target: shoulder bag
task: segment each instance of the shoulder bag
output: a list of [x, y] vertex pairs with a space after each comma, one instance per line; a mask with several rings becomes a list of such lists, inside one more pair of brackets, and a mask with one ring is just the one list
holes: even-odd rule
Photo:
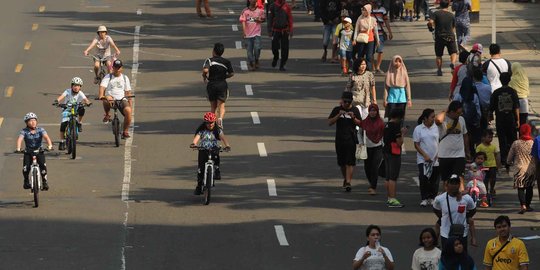
[[492, 265], [493, 263], [495, 260], [495, 259], [499, 253], [503, 250], [506, 245], [510, 243], [510, 240], [509, 240], [503, 245], [502, 245], [500, 249], [496, 252], [492, 258]]
[[368, 157], [367, 153], [366, 138], [366, 132], [367, 131], [363, 130], [363, 136], [362, 143], [357, 144], [356, 153], [355, 152], [356, 159], [361, 160], [366, 160]]
[[458, 119], [455, 119], [451, 127], [449, 128], [451, 129], [447, 129], [446, 133], [440, 140], [439, 138], [439, 142], [440, 142], [450, 134], [450, 131], [453, 131], [456, 127], [459, 121], [459, 116]]
[[449, 236], [460, 237], [464, 237], [465, 227], [463, 224], [454, 224], [452, 219], [452, 215], [449, 204], [449, 196], [447, 192], [446, 197], [447, 205], [448, 209], [448, 213], [451, 225], [450, 227]]
[[359, 31], [356, 38], [356, 42], [359, 43], [363, 43], [367, 44], [369, 41], [369, 31], [371, 31], [372, 25], [372, 19], [370, 16], [369, 25], [368, 23], [368, 28], [367, 32], [361, 32]]

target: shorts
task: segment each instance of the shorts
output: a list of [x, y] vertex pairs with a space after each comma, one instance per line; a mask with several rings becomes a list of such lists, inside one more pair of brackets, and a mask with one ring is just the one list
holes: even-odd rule
[[215, 101], [219, 100], [225, 103], [229, 95], [228, 87], [227, 83], [224, 81], [222, 82], [209, 82], [207, 85], [207, 90], [208, 100], [211, 101]]
[[449, 180], [452, 175], [455, 174], [459, 176], [463, 176], [463, 175], [465, 168], [466, 161], [464, 157], [461, 157], [457, 158], [439, 158], [439, 167], [442, 181], [446, 181]]
[[125, 117], [124, 110], [126, 107], [130, 107], [128, 100], [124, 98], [125, 99], [119, 100], [115, 100], [114, 102], [120, 113]]
[[435, 54], [438, 58], [443, 56], [444, 48], [446, 47], [449, 55], [457, 53], [457, 44], [454, 37], [445, 38], [439, 37], [441, 36], [436, 36], [435, 41]]
[[384, 35], [379, 35], [379, 46], [375, 48], [375, 52], [378, 53], [383, 53], [385, 38], [384, 40]]
[[[65, 132], [68, 124], [69, 122], [69, 118], [68, 121], [65, 121], [61, 123], [60, 128], [60, 132]], [[78, 108], [78, 115], [81, 117], [85, 115], [85, 110], [83, 106], [82, 106]]]
[[351, 51], [344, 50], [340, 49], [338, 55], [339, 53], [339, 56], [343, 58], [348, 60], [352, 60], [353, 56], [353, 52]]
[[353, 141], [349, 142], [336, 142], [335, 144], [335, 148], [337, 156], [337, 162], [339, 167], [348, 165], [351, 166], [355, 166], [356, 164], [356, 159], [355, 155], [356, 151], [356, 143], [355, 145]]
[[395, 181], [399, 178], [401, 163], [401, 155], [393, 155], [389, 153], [383, 152], [384, 161], [386, 177], [386, 180], [391, 180]]

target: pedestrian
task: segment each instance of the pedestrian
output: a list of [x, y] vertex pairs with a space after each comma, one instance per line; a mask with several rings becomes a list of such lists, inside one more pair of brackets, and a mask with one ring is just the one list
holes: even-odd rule
[[[285, 66], [289, 56], [289, 41], [293, 36], [293, 18], [290, 7], [285, 0], [275, 0], [268, 8], [267, 24], [269, 36], [272, 38], [272, 52], [273, 54], [272, 67], [276, 67], [279, 59], [280, 61], [279, 71], [286, 71]], [[281, 55], [281, 61], [280, 58], [280, 53]]]
[[450, 237], [446, 243], [446, 245], [443, 249], [441, 257], [439, 264], [439, 270], [477, 270], [474, 261], [465, 248], [466, 244], [461, 238], [455, 237]]
[[508, 216], [501, 215], [496, 218], [494, 222], [494, 227], [498, 236], [488, 241], [485, 248], [483, 263], [486, 270], [499, 269], [514, 269], [525, 270], [529, 269], [529, 259], [527, 249], [523, 241], [511, 234], [511, 222]]
[[428, 28], [434, 28], [435, 32], [435, 50], [437, 70], [437, 76], [443, 76], [442, 67], [442, 58], [445, 46], [450, 57], [451, 64], [450, 65], [451, 70], [454, 70], [454, 66], [457, 58], [457, 48], [455, 31], [456, 23], [454, 15], [448, 10], [449, 2], [448, 0], [440, 0], [440, 9], [432, 14], [428, 23]]
[[381, 235], [382, 233], [380, 227], [376, 225], [369, 225], [366, 230], [367, 244], [359, 249], [356, 254], [352, 265], [354, 270], [393, 270], [395, 266], [393, 257], [389, 249], [385, 247], [380, 245]]
[[313, 15], [313, 1], [311, 0], [303, 0], [303, 3], [308, 15]]
[[502, 58], [501, 47], [497, 44], [491, 44], [489, 48], [491, 58], [482, 64], [482, 70], [484, 74], [486, 74], [488, 80], [490, 84], [493, 91], [503, 86], [500, 79], [500, 75], [505, 72], [512, 74], [511, 64], [507, 59]]
[[437, 246], [438, 244], [436, 232], [431, 228], [425, 228], [421, 233], [419, 239], [419, 243], [420, 247], [415, 251], [413, 255], [411, 269], [414, 270], [437, 270], [441, 256], [441, 250]]
[[495, 188], [497, 177], [497, 172], [498, 168], [501, 168], [501, 164], [500, 151], [497, 145], [492, 143], [494, 134], [491, 129], [487, 129], [483, 131], [482, 138], [482, 142], [476, 148], [476, 152], [482, 152], [486, 154], [486, 158], [483, 165], [487, 170], [485, 172], [484, 183], [489, 192], [492, 196], [495, 195]]
[[368, 106], [373, 103], [376, 104], [376, 96], [375, 79], [373, 73], [367, 70], [367, 62], [364, 58], [360, 58], [355, 60], [353, 64], [353, 70], [346, 85], [346, 91], [351, 91], [353, 94], [353, 105], [358, 107], [361, 113], [362, 119], [366, 118], [368, 114]]
[[528, 119], [528, 111], [529, 107], [528, 96], [530, 94], [529, 87], [529, 81], [528, 76], [525, 70], [522, 65], [518, 62], [514, 62], [511, 66], [512, 73], [511, 80], [508, 86], [516, 91], [519, 100], [520, 108], [520, 112], [519, 123], [523, 124], [527, 123]]
[[474, 85], [476, 88], [479, 99], [482, 114], [481, 117], [480, 127], [483, 130], [487, 129], [488, 125], [488, 120], [490, 113], [490, 100], [492, 92], [491, 87], [489, 83], [483, 83], [483, 72], [479, 69], [474, 69], [472, 77], [474, 81]]
[[368, 69], [370, 69], [373, 61], [373, 56], [374, 48], [379, 46], [378, 25], [377, 20], [371, 16], [371, 12], [372, 8], [371, 4], [367, 4], [362, 7], [362, 14], [357, 21], [355, 27], [354, 31], [354, 35], [353, 46], [357, 46], [358, 53], [357, 58], [365, 58], [368, 64]]
[[472, 77], [475, 70], [479, 69], [480, 71], [482, 68], [482, 58], [483, 48], [482, 44], [478, 43], [475, 43], [469, 53], [470, 53], [468, 58], [467, 61], [467, 76]]
[[414, 145], [417, 152], [417, 162], [419, 174], [419, 181], [421, 201], [420, 206], [425, 207], [432, 204], [438, 192], [439, 184], [439, 163], [438, 161], [439, 131], [438, 127], [434, 124], [435, 120], [435, 114], [434, 110], [430, 108], [425, 108], [417, 122], [418, 126], [414, 129], [413, 136]]
[[224, 50], [224, 45], [221, 43], [215, 43], [213, 48], [212, 57], [205, 60], [203, 67], [202, 77], [204, 82], [207, 83], [207, 93], [211, 108], [211, 112], [214, 113], [219, 110], [217, 125], [223, 129], [223, 121], [225, 113], [225, 103], [229, 95], [228, 85], [226, 79], [230, 78], [234, 76], [234, 71], [231, 62], [227, 59], [222, 57]]
[[[349, 16], [349, 14], [348, 10], [344, 9], [342, 9], [340, 17], [341, 19], [340, 23], [336, 26], [335, 31], [332, 35], [332, 48], [337, 50], [338, 58], [341, 64], [341, 62], [342, 58], [340, 54], [341, 50], [340, 45], [341, 40], [340, 39], [341, 31], [345, 28], [345, 24], [349, 23], [348, 21], [350, 20], [351, 27], [349, 28], [351, 29], [353, 34], [354, 34], [353, 23], [352, 25], [352, 20]], [[353, 50], [352, 41], [353, 39], [352, 34], [349, 40], [350, 42], [351, 53], [350, 54], [352, 59]], [[349, 20], [345, 21], [346, 18], [349, 18]], [[333, 60], [330, 61], [333, 62]], [[343, 6], [341, 7], [344, 8]]]
[[[376, 55], [377, 53], [377, 58], [373, 61], [372, 65], [373, 71], [377, 74], [385, 74], [380, 68], [382, 62], [384, 46], [385, 42], [393, 39], [393, 36], [388, 16], [388, 12], [382, 4], [382, 0], [375, 0], [374, 3], [374, 8], [370, 14], [376, 19], [378, 24], [378, 29], [379, 43], [375, 50]], [[387, 32], [384, 29], [386, 26]]]
[[454, 100], [454, 94], [458, 92], [461, 86], [461, 84], [464, 78], [468, 75], [467, 72], [467, 65], [466, 65], [468, 57], [469, 57], [470, 53], [466, 51], [461, 51], [459, 54], [459, 60], [460, 64], [456, 66], [452, 72], [452, 80], [450, 85], [450, 89], [449, 100], [450, 101]]
[[439, 129], [439, 152], [438, 154], [441, 176], [444, 185], [451, 175], [456, 175], [462, 179], [466, 161], [466, 158], [470, 160], [470, 153], [466, 123], [462, 115], [464, 109], [460, 101], [452, 101], [448, 106], [447, 110], [440, 113], [435, 117], [435, 122]]
[[452, 175], [446, 184], [446, 189], [447, 191], [436, 197], [433, 204], [433, 211], [439, 219], [437, 223], [440, 227], [441, 246], [443, 247], [443, 255], [447, 245], [448, 240], [453, 237], [462, 239], [464, 248], [467, 251], [467, 244], [468, 236], [471, 235], [471, 243], [474, 247], [476, 244], [476, 238], [474, 234], [474, 230], [469, 229], [469, 224], [473, 222], [473, 217], [476, 212], [476, 204], [472, 198], [467, 194], [463, 195], [460, 191], [460, 178], [456, 175]]
[[503, 85], [492, 93], [490, 101], [490, 115], [495, 111], [496, 128], [499, 141], [499, 145], [501, 152], [501, 161], [508, 171], [506, 163], [508, 152], [512, 144], [517, 138], [517, 129], [519, 129], [519, 100], [516, 91], [508, 85], [511, 79], [510, 73], [505, 72], [501, 74], [500, 80]]
[[239, 20], [242, 25], [243, 32], [243, 36], [246, 46], [249, 70], [253, 71], [259, 68], [259, 60], [262, 46], [261, 41], [261, 24], [265, 21], [265, 17], [264, 10], [257, 6], [257, 0], [249, 0], [249, 6], [244, 9], [241, 14]]
[[509, 151], [507, 159], [507, 164], [512, 165], [514, 174], [514, 183], [513, 187], [518, 190], [518, 196], [520, 203], [520, 209], [519, 214], [524, 214], [525, 212], [533, 210], [530, 205], [532, 200], [535, 181], [536, 166], [535, 162], [531, 162], [532, 158], [531, 152], [533, 143], [531, 135], [531, 127], [527, 124], [523, 124], [519, 129], [520, 136], [518, 140], [514, 141]]
[[361, 117], [360, 113], [356, 107], [352, 105], [353, 95], [351, 92], [343, 92], [341, 99], [341, 105], [334, 107], [328, 118], [328, 122], [330, 126], [336, 124], [335, 143], [335, 148], [337, 156], [337, 162], [343, 177], [343, 188], [350, 193], [351, 189], [351, 184], [354, 167], [356, 164], [356, 159], [355, 154], [356, 146], [359, 142], [357, 141], [356, 126], [361, 124]]
[[352, 20], [348, 17], [344, 19], [344, 28], [340, 30], [339, 35], [339, 53], [341, 64], [342, 72], [342, 76], [347, 76], [349, 73], [349, 69], [351, 65], [353, 57], [353, 37], [354, 31], [352, 28]]
[[369, 113], [367, 119], [362, 120], [361, 127], [365, 134], [366, 138], [365, 138], [367, 150], [367, 159], [364, 160], [364, 170], [369, 183], [368, 194], [371, 195], [376, 195], [376, 191], [378, 179], [378, 171], [383, 159], [383, 148], [384, 122], [380, 116], [379, 112], [379, 108], [376, 103], [372, 103], [368, 108]]
[[474, 86], [473, 79], [469, 77], [465, 77], [461, 85], [458, 93], [454, 95], [454, 100], [460, 101], [463, 106], [463, 118], [465, 119], [466, 125], [468, 132], [469, 152], [474, 153], [476, 145], [480, 144], [481, 140], [481, 132], [482, 134], [480, 123], [481, 125], [481, 108], [479, 98], [476, 87]]
[[466, 50], [465, 47], [470, 38], [470, 20], [469, 13], [471, 10], [471, 4], [472, 6], [471, 0], [454, 0], [452, 3], [452, 9], [455, 13], [456, 27], [457, 43], [461, 50]]
[[[326, 62], [327, 58], [327, 50], [329, 45], [332, 45], [332, 37], [336, 30], [336, 26], [340, 23], [341, 8], [342, 9], [340, 0], [320, 0], [321, 15], [321, 19], [323, 23], [323, 43], [322, 41], [323, 49], [323, 54], [321, 58], [322, 62]], [[331, 57], [332, 61], [337, 61], [337, 53], [336, 49], [332, 46], [332, 53]]]
[[416, 18], [416, 21], [418, 21], [420, 17], [420, 12], [421, 10], [424, 15], [424, 17], [426, 21], [429, 19], [428, 10], [428, 5], [427, 0], [415, 0], [414, 2], [414, 6]]
[[387, 117], [390, 112], [395, 109], [402, 109], [404, 118], [407, 107], [412, 107], [411, 87], [407, 69], [401, 56], [397, 55], [392, 57], [392, 61], [389, 65], [386, 75], [385, 83], [384, 96], [385, 117]]
[[[195, 0], [196, 9], [197, 15], [201, 18], [213, 18], [210, 8], [208, 0]], [[203, 15], [201, 9], [202, 4], [204, 7], [206, 15]]]
[[401, 127], [404, 114], [403, 110], [399, 109], [393, 109], [390, 113], [389, 120], [386, 124], [384, 129], [383, 144], [383, 154], [385, 169], [385, 174], [386, 178], [385, 185], [387, 192], [387, 206], [391, 208], [400, 208], [405, 206], [396, 197], [396, 184], [399, 177], [401, 162], [402, 146], [404, 141], [404, 137], [408, 129], [407, 127]]

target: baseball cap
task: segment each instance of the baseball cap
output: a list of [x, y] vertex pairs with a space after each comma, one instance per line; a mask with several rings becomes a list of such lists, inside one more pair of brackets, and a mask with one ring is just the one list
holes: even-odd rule
[[352, 22], [351, 18], [347, 17], [344, 19], [345, 22], [352, 23]]
[[458, 175], [454, 174], [452, 174], [448, 181], [449, 184], [458, 184], [460, 183], [460, 179]]
[[113, 62], [113, 67], [115, 68], [119, 68], [123, 66], [123, 64], [121, 60], [118, 59]]
[[351, 92], [343, 92], [341, 98], [344, 100], [352, 100], [353, 98], [353, 93]]
[[478, 43], [475, 43], [472, 48], [473, 51], [477, 51], [481, 53], [483, 53], [483, 48], [482, 44]]

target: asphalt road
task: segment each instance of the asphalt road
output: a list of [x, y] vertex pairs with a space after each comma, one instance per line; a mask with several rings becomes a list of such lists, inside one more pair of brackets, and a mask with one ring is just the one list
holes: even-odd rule
[[[260, 72], [249, 72], [241, 70], [241, 61], [246, 61], [245, 50], [236, 48], [242, 32], [233, 31], [244, 2], [211, 1], [215, 19], [199, 19], [194, 12], [192, 1], [96, 0], [77, 1], [46, 0], [42, 1], [8, 1], [0, 11], [0, 35], [6, 37], [0, 44], [0, 88], [4, 91], [0, 99], [0, 192], [0, 269], [349, 269], [355, 253], [365, 242], [364, 230], [368, 224], [379, 224], [383, 231], [383, 245], [390, 249], [396, 261], [396, 269], [408, 269], [422, 229], [433, 225], [436, 219], [430, 209], [419, 207], [419, 191], [413, 177], [417, 176], [414, 154], [409, 134], [398, 189], [398, 198], [407, 205], [402, 209], [386, 209], [383, 181], [379, 184], [377, 196], [369, 196], [362, 165], [356, 169], [352, 193], [343, 193], [333, 145], [334, 127], [328, 127], [326, 119], [346, 84], [337, 65], [320, 62], [320, 27], [301, 11], [295, 11], [297, 29], [291, 44], [291, 55], [286, 73], [271, 69], [270, 39], [265, 38]], [[92, 84], [91, 60], [81, 54], [100, 24], [106, 24], [122, 52], [126, 74], [131, 78], [136, 96], [132, 138], [115, 148], [109, 126], [101, 123], [102, 109], [97, 102], [86, 111], [84, 131], [80, 136], [79, 159], [72, 160], [57, 151], [47, 155], [51, 190], [41, 193], [42, 203], [38, 209], [32, 207], [31, 194], [22, 189], [21, 156], [11, 154], [18, 131], [25, 126], [21, 118], [28, 111], [37, 112], [40, 123], [57, 143], [60, 111], [48, 104], [67, 87], [72, 76], [81, 76], [85, 82], [83, 92], [96, 96], [97, 87]], [[231, 92], [223, 125], [234, 151], [222, 155], [222, 180], [216, 183], [211, 204], [203, 207], [201, 198], [194, 195], [197, 153], [188, 149], [195, 129], [209, 107], [200, 73], [204, 59], [211, 56], [213, 42], [223, 42], [226, 48], [224, 56], [232, 61], [237, 74], [229, 80]], [[395, 41], [387, 44], [386, 59], [397, 53], [403, 56], [413, 79], [413, 108], [408, 110], [407, 122], [412, 126], [424, 107], [445, 108], [448, 78], [434, 77], [433, 56], [422, 48], [431, 48], [431, 40], [422, 23], [397, 23], [394, 29]], [[492, 221], [499, 214], [510, 214], [516, 236], [538, 235], [538, 214], [516, 215], [517, 199], [510, 180], [500, 180], [496, 207], [479, 210], [477, 221], [480, 247], [470, 249], [479, 267], [485, 243], [493, 236]], [[532, 262], [538, 264], [540, 241], [527, 241]], [[275, 183], [277, 193], [271, 197], [268, 183]], [[379, 103], [383, 78], [377, 75]], [[253, 123], [256, 114], [260, 123]]]

